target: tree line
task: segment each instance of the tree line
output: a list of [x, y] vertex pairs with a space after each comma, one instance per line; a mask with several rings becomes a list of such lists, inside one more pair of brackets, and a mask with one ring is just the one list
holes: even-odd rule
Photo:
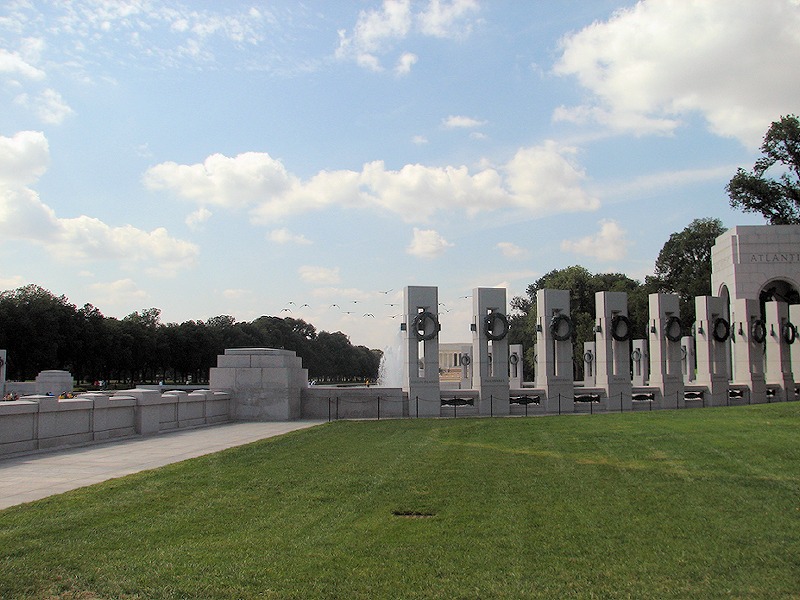
[[210, 368], [216, 366], [217, 358], [226, 348], [245, 347], [281, 348], [295, 351], [313, 379], [330, 382], [376, 380], [382, 352], [353, 345], [344, 333], [317, 331], [314, 326], [299, 319], [263, 316], [250, 322], [237, 322], [232, 316], [222, 315], [210, 319], [177, 323], [160, 323], [160, 309], [151, 308], [135, 312], [121, 319], [105, 316], [90, 303], [78, 308], [63, 295], [57, 296], [42, 287], [33, 284], [0, 293], [0, 347], [7, 350], [7, 379], [21, 381], [33, 379], [41, 370], [58, 369], [69, 371], [78, 383], [101, 381], [132, 383], [165, 381], [206, 383]]

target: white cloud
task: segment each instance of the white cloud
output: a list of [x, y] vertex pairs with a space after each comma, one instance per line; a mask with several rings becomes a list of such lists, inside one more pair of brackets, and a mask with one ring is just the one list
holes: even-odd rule
[[355, 55], [357, 61], [361, 66], [365, 66], [377, 71], [381, 69], [378, 58], [374, 55], [383, 51], [385, 46], [392, 40], [403, 39], [407, 34], [412, 24], [411, 13], [411, 8], [409, 0], [384, 0], [380, 10], [361, 10], [351, 38], [347, 37], [345, 31], [340, 31], [340, 45], [336, 52], [336, 58], [344, 58], [350, 55]]
[[[480, 8], [475, 0], [454, 0], [450, 2], [442, 2], [438, 0], [430, 0], [426, 8], [415, 14], [410, 0], [384, 0], [380, 8], [360, 11], [357, 21], [350, 36], [345, 29], [339, 31], [339, 46], [334, 54], [338, 59], [354, 59], [360, 66], [377, 72], [383, 70], [380, 61], [380, 56], [390, 51], [397, 42], [405, 39], [413, 32], [426, 36], [457, 39], [467, 37], [471, 31], [469, 15]], [[406, 73], [417, 58], [415, 54], [403, 53], [395, 70], [399, 74]]]
[[480, 132], [472, 132], [468, 135], [470, 139], [488, 139], [487, 135]]
[[293, 234], [286, 228], [272, 230], [269, 235], [269, 239], [274, 242], [280, 244], [292, 243], [306, 245], [314, 243], [305, 237], [306, 236]]
[[20, 131], [11, 138], [0, 136], [0, 187], [13, 187], [26, 185], [37, 181], [44, 173], [50, 164], [49, 147], [47, 140], [42, 132], [26, 131]]
[[45, 72], [26, 62], [18, 52], [9, 52], [5, 49], [0, 48], [0, 73], [7, 74], [12, 76], [21, 75], [33, 80], [43, 80], [46, 76]]
[[627, 254], [626, 247], [632, 244], [624, 238], [627, 232], [619, 227], [615, 220], [603, 219], [600, 223], [601, 229], [599, 233], [585, 237], [577, 241], [563, 240], [560, 247], [562, 251], [575, 253], [594, 258], [600, 261], [614, 261], [623, 259]]
[[395, 68], [395, 73], [398, 75], [402, 75], [410, 72], [411, 67], [419, 60], [416, 54], [410, 53], [404, 53], [400, 58], [396, 67]]
[[415, 135], [412, 139], [412, 143], [419, 145], [423, 145], [428, 143], [428, 139], [423, 136], [419, 135]]
[[212, 216], [212, 212], [203, 207], [191, 213], [186, 217], [185, 222], [190, 229], [195, 230], [202, 230], [204, 223]]
[[49, 124], [61, 124], [66, 117], [75, 113], [66, 103], [58, 92], [48, 88], [33, 101], [33, 107], [37, 115], [42, 122]]
[[211, 156], [202, 164], [184, 165], [168, 162], [149, 168], [142, 178], [146, 186], [154, 190], [167, 190], [201, 205], [209, 203], [230, 208], [246, 208], [250, 210], [252, 221], [261, 224], [270, 224], [290, 216], [331, 207], [368, 208], [398, 214], [408, 222], [424, 222], [437, 212], [462, 209], [471, 217], [481, 212], [511, 207], [530, 212], [535, 216], [596, 209], [600, 203], [583, 188], [585, 177], [571, 162], [576, 150], [548, 141], [544, 145], [519, 149], [513, 158], [501, 169], [504, 176], [486, 162], [474, 174], [465, 166], [432, 167], [409, 164], [397, 171], [387, 170], [382, 160], [364, 164], [361, 171], [321, 171], [306, 182], [288, 172], [281, 162], [264, 153], [247, 153], [230, 158], [217, 154]]
[[32, 109], [41, 122], [51, 125], [60, 125], [67, 116], [75, 114], [75, 111], [70, 108], [58, 92], [49, 88], [32, 100], [27, 93], [23, 93], [13, 99], [15, 103], [28, 109]]
[[471, 31], [471, 23], [463, 21], [469, 13], [479, 11], [479, 6], [477, 0], [454, 0], [448, 3], [437, 0], [431, 0], [425, 10], [417, 15], [420, 31], [426, 35], [442, 38], [459, 38], [467, 36]]
[[266, 153], [247, 152], [231, 158], [218, 154], [210, 155], [203, 164], [187, 165], [179, 165], [173, 162], [165, 162], [148, 169], [143, 178], [144, 184], [151, 189], [170, 189], [178, 192], [180, 196], [197, 202], [229, 207], [243, 207], [257, 202], [266, 195], [275, 195], [290, 190], [293, 182], [280, 161], [273, 159]]
[[553, 214], [561, 212], [596, 210], [600, 205], [599, 201], [584, 190], [583, 185], [586, 176], [565, 157], [576, 152], [575, 148], [563, 147], [552, 141], [548, 141], [542, 146], [520, 149], [505, 167], [509, 187], [519, 200], [521, 206], [537, 212]]
[[68, 219], [58, 218], [53, 210], [42, 202], [37, 193], [27, 186], [37, 180], [45, 171], [49, 162], [47, 139], [39, 132], [20, 132], [12, 138], [0, 137], [0, 234], [9, 239], [25, 240], [43, 246], [55, 257], [61, 260], [118, 260], [122, 262], [139, 262], [156, 263], [148, 269], [158, 275], [173, 276], [178, 269], [195, 266], [199, 249], [194, 244], [170, 237], [162, 227], [148, 232], [130, 226], [112, 227], [97, 219], [84, 216]]
[[645, 0], [632, 7], [619, 10], [607, 22], [597, 22], [562, 40], [562, 54], [554, 68], [555, 73], [573, 76], [597, 98], [593, 104], [569, 108], [559, 107], [553, 117], [579, 122], [598, 121], [614, 130], [638, 133], [668, 133], [680, 125], [681, 119], [697, 112], [704, 116], [711, 131], [722, 136], [734, 137], [751, 146], [758, 146], [770, 122], [797, 109], [797, 99], [800, 95], [800, 79], [794, 75], [800, 71], [800, 7], [795, 0], [720, 2], [716, 0]]
[[415, 227], [413, 231], [415, 236], [407, 249], [407, 253], [422, 258], [434, 258], [443, 254], [448, 247], [452, 247], [454, 244], [448, 242], [437, 232], [433, 230], [421, 230]]
[[509, 259], [515, 259], [520, 260], [525, 258], [530, 254], [527, 250], [516, 245], [510, 242], [499, 242], [496, 246], [497, 249], [501, 250], [504, 256]]
[[330, 269], [318, 266], [310, 266], [307, 265], [299, 267], [298, 271], [303, 281], [317, 285], [334, 284], [340, 283], [339, 268]]
[[92, 303], [95, 305], [128, 305], [135, 301], [139, 303], [147, 300], [151, 297], [145, 291], [138, 289], [137, 285], [131, 279], [127, 278], [109, 283], [95, 283], [90, 286], [95, 295]]
[[451, 115], [441, 121], [446, 128], [470, 128], [480, 126], [486, 124], [488, 121], [481, 121], [463, 116], [455, 116]]

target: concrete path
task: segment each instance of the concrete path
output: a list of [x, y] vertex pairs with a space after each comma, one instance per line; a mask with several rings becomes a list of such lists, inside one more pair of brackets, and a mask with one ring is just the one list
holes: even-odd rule
[[324, 421], [292, 421], [288, 422], [240, 422], [166, 433], [154, 436], [106, 442], [99, 444], [40, 452], [9, 458], [0, 458], [0, 509], [36, 500], [103, 481], [181, 461], [322, 423]]

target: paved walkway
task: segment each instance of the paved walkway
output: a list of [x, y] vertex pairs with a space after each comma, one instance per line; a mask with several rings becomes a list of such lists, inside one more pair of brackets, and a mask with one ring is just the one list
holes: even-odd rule
[[288, 422], [240, 422], [165, 433], [159, 435], [106, 442], [99, 444], [34, 453], [10, 458], [0, 458], [0, 509], [28, 502], [107, 480], [181, 461], [322, 423], [324, 421], [292, 421]]

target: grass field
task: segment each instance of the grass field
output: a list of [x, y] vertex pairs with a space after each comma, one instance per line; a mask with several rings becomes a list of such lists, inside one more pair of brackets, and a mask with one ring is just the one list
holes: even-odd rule
[[438, 598], [447, 599], [604, 598], [800, 599], [800, 402], [747, 407], [535, 418], [337, 422], [108, 482], [0, 512], [0, 598], [126, 598], [282, 599], [287, 598]]

